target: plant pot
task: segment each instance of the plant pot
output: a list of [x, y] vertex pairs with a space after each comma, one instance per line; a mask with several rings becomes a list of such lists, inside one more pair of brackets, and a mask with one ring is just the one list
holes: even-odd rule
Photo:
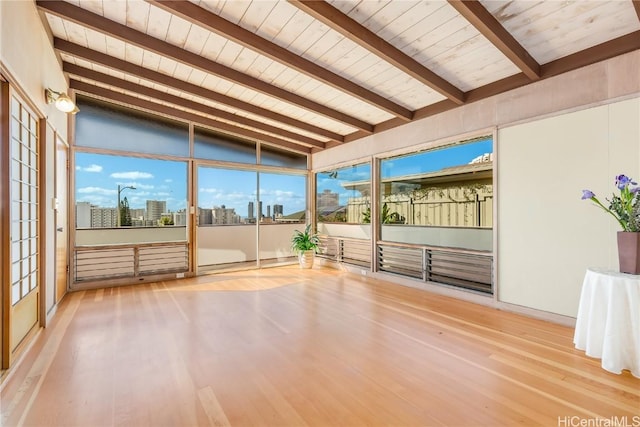
[[640, 274], [640, 232], [623, 232], [621, 231], [617, 233], [618, 252], [620, 272], [632, 274], [636, 275]]
[[299, 261], [299, 265], [301, 269], [310, 269], [313, 267], [315, 252], [312, 250], [306, 250], [308, 251], [303, 251], [299, 252], [298, 257]]

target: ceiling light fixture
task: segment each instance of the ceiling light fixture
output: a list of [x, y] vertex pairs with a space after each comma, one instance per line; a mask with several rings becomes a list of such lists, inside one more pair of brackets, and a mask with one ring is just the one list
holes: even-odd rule
[[61, 111], [67, 113], [76, 114], [79, 110], [72, 99], [65, 93], [55, 91], [51, 89], [47, 88], [45, 91], [45, 96], [47, 104], [55, 103], [56, 108]]

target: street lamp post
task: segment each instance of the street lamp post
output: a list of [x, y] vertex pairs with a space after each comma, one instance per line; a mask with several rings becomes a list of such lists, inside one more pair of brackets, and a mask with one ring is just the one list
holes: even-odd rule
[[133, 186], [126, 186], [122, 187], [118, 184], [117, 203], [117, 227], [121, 227], [121, 210], [120, 212], [121, 201], [120, 196], [122, 191], [126, 189], [130, 189], [134, 190], [137, 188]]

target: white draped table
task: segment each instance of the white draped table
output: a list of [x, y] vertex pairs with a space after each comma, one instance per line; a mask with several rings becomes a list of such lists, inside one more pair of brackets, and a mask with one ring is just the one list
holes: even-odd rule
[[640, 276], [599, 269], [589, 268], [586, 273], [583, 284], [578, 312], [574, 337], [575, 348], [586, 351], [588, 356], [602, 359], [602, 368], [610, 372], [620, 374], [624, 368], [630, 370], [633, 376], [640, 378]]

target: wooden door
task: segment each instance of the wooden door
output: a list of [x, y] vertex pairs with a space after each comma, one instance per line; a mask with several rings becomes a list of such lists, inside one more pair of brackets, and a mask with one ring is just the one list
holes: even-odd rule
[[3, 359], [3, 365], [10, 364], [20, 345], [26, 342], [27, 335], [38, 327], [40, 315], [40, 256], [41, 250], [39, 229], [40, 221], [38, 210], [40, 196], [39, 179], [39, 119], [20, 97], [11, 91], [10, 98], [10, 117], [9, 176], [9, 228], [10, 242], [9, 257], [10, 267], [8, 272], [9, 280], [9, 313], [4, 315], [4, 320], [10, 324], [4, 326], [9, 329], [9, 361]]

